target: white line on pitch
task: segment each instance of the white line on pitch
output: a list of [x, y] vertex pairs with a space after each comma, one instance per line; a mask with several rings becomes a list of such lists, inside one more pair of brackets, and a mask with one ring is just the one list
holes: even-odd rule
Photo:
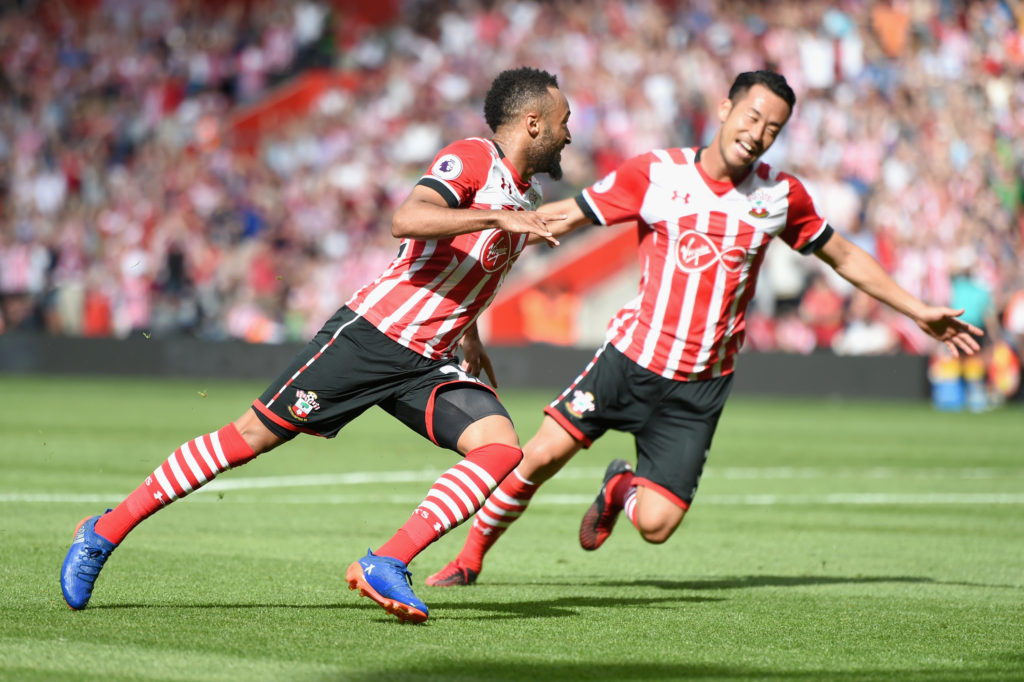
[[[773, 467], [756, 468], [726, 467], [716, 469], [708, 467], [704, 478], [774, 480], [797, 479], [952, 479], [956, 480], [1024, 477], [1024, 469], [962, 468], [903, 469], [883, 468], [844, 469]], [[743, 495], [705, 495], [698, 498], [701, 504], [742, 504], [746, 505], [809, 504], [1020, 504], [1022, 495], [1014, 493], [937, 493], [915, 494], [863, 493], [838, 493], [812, 496], [759, 494]], [[432, 483], [442, 473], [442, 469], [424, 469], [416, 471], [352, 472], [348, 473], [253, 477], [224, 476], [209, 483], [193, 495], [200, 499], [208, 499], [210, 494], [244, 490], [344, 486], [389, 483]], [[0, 492], [0, 502], [43, 502], [119, 503], [126, 493], [38, 493]], [[412, 496], [350, 495], [328, 495], [315, 497], [327, 503], [361, 503], [369, 501], [420, 501]], [[577, 467], [560, 471], [558, 479], [601, 479], [604, 469]], [[575, 504], [593, 499], [570, 495], [544, 495], [540, 495], [554, 504]], [[315, 499], [306, 495], [294, 499], [283, 496], [265, 498], [266, 502], [290, 503]]]
[[[1007, 470], [976, 468], [940, 468], [917, 470], [904, 470], [893, 468], [840, 469], [779, 467], [751, 468], [728, 467], [719, 469], [709, 467], [705, 472], [705, 478], [739, 479], [802, 479], [835, 478], [839, 479], [862, 478], [875, 479], [926, 478], [930, 479], [947, 478], [955, 479], [1024, 478], [1024, 470]], [[373, 483], [433, 482], [443, 473], [443, 469], [425, 469], [417, 471], [368, 472], [237, 478], [217, 478], [198, 492], [287, 487], [311, 487], [337, 485], [359, 485]], [[593, 479], [600, 481], [604, 474], [604, 468], [568, 468], [559, 473], [557, 478], [565, 480]]]
[[[1024, 505], [1024, 493], [922, 493], [912, 494], [896, 493], [833, 493], [817, 495], [779, 495], [767, 494], [698, 496], [695, 504], [734, 506], [821, 506], [844, 505]], [[234, 503], [273, 504], [357, 504], [386, 503], [416, 505], [422, 500], [423, 495], [367, 495], [351, 494], [280, 495], [271, 493], [264, 495], [240, 495], [234, 493], [224, 498]], [[0, 493], [0, 503], [75, 503], [110, 504], [119, 502], [124, 496], [115, 494]], [[593, 501], [593, 495], [541, 494], [537, 495], [534, 505], [586, 505]], [[220, 496], [189, 496], [197, 502], [208, 503], [222, 503]]]
[[[775, 495], [767, 494], [698, 496], [695, 505], [759, 506], [905, 505], [1024, 505], [1024, 493], [930, 493], [908, 494], [866, 493], [840, 493], [816, 495]], [[275, 504], [364, 504], [378, 502], [415, 505], [422, 501], [422, 495], [340, 495], [300, 495], [286, 496], [273, 495], [264, 500], [255, 496], [231, 497], [231, 501]], [[585, 507], [594, 501], [594, 495], [545, 494], [539, 491], [533, 505], [560, 505]]]
[[[709, 468], [705, 470], [704, 478], [769, 480], [806, 479], [985, 479], [1007, 479], [1024, 478], [1024, 469], [964, 468], [901, 469], [891, 468], [845, 468], [841, 469], [773, 467], [756, 468], [735, 467]], [[348, 473], [253, 477], [235, 477], [229, 474], [216, 479], [197, 491], [194, 495], [242, 490], [339, 486], [385, 483], [432, 483], [443, 473], [443, 469], [423, 469], [415, 471], [352, 472]], [[71, 502], [119, 502], [127, 493], [64, 494], [0, 492], [0, 502], [64, 501]], [[563, 480], [602, 480], [604, 469], [584, 467], [563, 469], [556, 478]]]

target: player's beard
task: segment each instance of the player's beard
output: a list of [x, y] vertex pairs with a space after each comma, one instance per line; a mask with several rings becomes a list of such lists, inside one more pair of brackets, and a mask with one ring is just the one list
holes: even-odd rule
[[545, 172], [554, 180], [560, 180], [563, 176], [563, 171], [560, 164], [561, 151], [565, 144], [559, 144], [554, 141], [554, 137], [550, 130], [546, 130], [531, 151], [531, 165], [540, 172]]
[[557, 181], [563, 177], [563, 171], [560, 164], [560, 155], [561, 149], [555, 151], [550, 160], [546, 171], [551, 179]]

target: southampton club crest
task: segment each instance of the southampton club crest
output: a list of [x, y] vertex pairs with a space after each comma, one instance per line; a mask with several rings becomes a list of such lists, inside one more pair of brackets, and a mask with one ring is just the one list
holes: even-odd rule
[[769, 192], [763, 189], [758, 189], [746, 196], [751, 205], [748, 213], [751, 217], [758, 218], [765, 218], [770, 214], [769, 207], [771, 200], [771, 196]]
[[596, 407], [594, 395], [588, 391], [574, 390], [571, 400], [566, 403], [566, 408], [570, 414], [577, 418], [581, 418], [585, 413], [594, 411]]
[[306, 421], [311, 413], [316, 410], [320, 409], [320, 405], [317, 401], [317, 394], [312, 391], [307, 391], [299, 390], [295, 393], [297, 397], [295, 403], [288, 408], [292, 416], [296, 419], [302, 421]]

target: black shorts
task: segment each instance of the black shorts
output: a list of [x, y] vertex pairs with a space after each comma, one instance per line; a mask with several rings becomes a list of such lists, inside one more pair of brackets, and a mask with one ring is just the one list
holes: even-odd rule
[[377, 405], [437, 445], [457, 451], [457, 441], [466, 427], [481, 418], [492, 415], [510, 417], [492, 389], [460, 368], [457, 360], [431, 360], [395, 342], [347, 307], [342, 307], [336, 313], [253, 404], [253, 409], [264, 424], [279, 437], [289, 439], [302, 432], [330, 438], [336, 436], [340, 429], [372, 406]]
[[609, 429], [634, 434], [637, 453], [637, 484], [657, 489], [686, 510], [694, 498], [717, 424], [730, 391], [733, 375], [698, 381], [681, 381], [665, 378], [639, 366], [611, 345], [605, 344], [576, 380], [544, 410], [586, 448]]

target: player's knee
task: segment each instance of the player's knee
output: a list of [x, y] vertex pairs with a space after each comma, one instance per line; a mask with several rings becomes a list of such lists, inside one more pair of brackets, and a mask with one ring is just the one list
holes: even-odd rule
[[265, 453], [285, 441], [269, 430], [253, 412], [249, 410], [233, 423], [241, 436], [256, 455]]
[[484, 417], [473, 422], [463, 430], [457, 441], [457, 449], [464, 454], [477, 448], [492, 444], [503, 445], [519, 449], [519, 440], [511, 420], [498, 414]]
[[522, 458], [522, 451], [519, 447], [498, 443], [491, 443], [469, 451], [465, 456], [467, 460], [479, 463], [486, 463], [485, 467], [492, 475], [497, 476], [499, 480], [512, 471], [518, 465]]
[[643, 539], [650, 544], [661, 544], [667, 541], [673, 534], [682, 522], [685, 513], [661, 515], [647, 518], [640, 517], [638, 525], [638, 529]]
[[524, 448], [524, 464], [532, 471], [555, 473], [581, 448], [581, 443], [574, 438], [560, 426], [549, 417], [546, 417], [541, 429], [529, 440]]
[[525, 450], [526, 453], [525, 458], [534, 468], [545, 468], [560, 461], [564, 454], [558, 449], [545, 444], [538, 445], [531, 443]]
[[649, 530], [641, 529], [640, 532], [643, 539], [650, 544], [662, 544], [668, 540], [674, 532], [675, 528], [666, 529], [664, 528], [657, 528], [659, 529]]
[[518, 470], [522, 476], [537, 484], [545, 482], [557, 473], [572, 457], [578, 448], [570, 448], [560, 447], [556, 444], [542, 442], [537, 439], [532, 439], [524, 449], [523, 461]]

